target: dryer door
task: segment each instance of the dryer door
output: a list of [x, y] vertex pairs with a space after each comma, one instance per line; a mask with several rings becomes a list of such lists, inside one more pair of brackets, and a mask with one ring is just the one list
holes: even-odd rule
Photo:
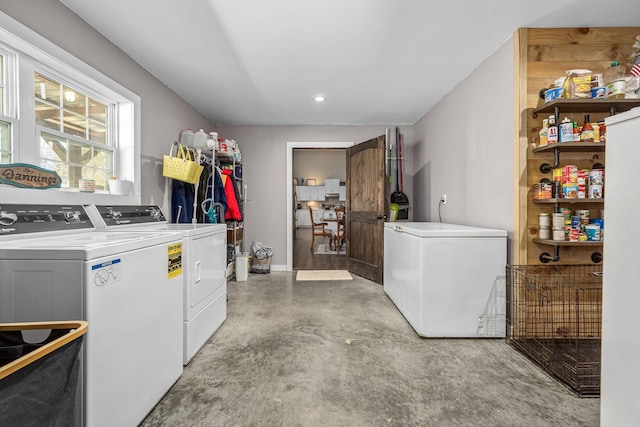
[[189, 244], [189, 253], [185, 260], [187, 264], [187, 282], [185, 298], [186, 309], [192, 313], [184, 320], [188, 320], [203, 307], [207, 305], [213, 297], [216, 290], [225, 284], [226, 280], [226, 235], [223, 231], [210, 235], [194, 237]]

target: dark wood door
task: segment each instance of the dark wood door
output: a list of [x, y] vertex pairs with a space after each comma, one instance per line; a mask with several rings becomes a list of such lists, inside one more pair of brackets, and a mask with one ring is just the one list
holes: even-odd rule
[[347, 268], [350, 272], [381, 284], [383, 276], [383, 235], [386, 210], [387, 191], [385, 167], [385, 150], [386, 138], [384, 134], [376, 138], [363, 142], [347, 149], [347, 212], [346, 216]]

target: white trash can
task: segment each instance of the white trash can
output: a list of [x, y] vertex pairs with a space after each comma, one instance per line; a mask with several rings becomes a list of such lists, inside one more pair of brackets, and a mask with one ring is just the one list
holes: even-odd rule
[[248, 261], [248, 252], [238, 252], [236, 256], [235, 269], [236, 267], [236, 281], [247, 281], [248, 277], [249, 264]]

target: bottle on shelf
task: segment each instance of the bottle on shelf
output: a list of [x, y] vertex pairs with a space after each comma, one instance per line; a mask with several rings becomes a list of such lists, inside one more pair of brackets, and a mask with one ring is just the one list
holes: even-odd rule
[[594, 142], [594, 130], [590, 122], [590, 115], [585, 113], [584, 118], [584, 122], [580, 135], [580, 141], [583, 142]]
[[555, 115], [550, 115], [548, 121], [548, 134], [547, 139], [549, 144], [558, 142], [558, 127], [555, 120]]
[[604, 75], [604, 81], [606, 88], [606, 98], [611, 98], [615, 99], [620, 98], [625, 98], [625, 90], [626, 84], [625, 80], [626, 68], [617, 61], [611, 62], [611, 67], [605, 70]]
[[207, 148], [211, 150], [216, 151], [218, 150], [218, 133], [216, 132], [209, 132], [209, 137], [206, 142]]
[[206, 149], [207, 147], [206, 140], [207, 142], [207, 133], [202, 129], [201, 129], [195, 133], [193, 138], [193, 142], [192, 146], [195, 148], [200, 149]]
[[539, 132], [539, 146], [544, 146], [548, 144], [548, 119], [543, 119], [542, 122], [542, 127]]
[[580, 140], [580, 130], [578, 126], [577, 122], [574, 121], [573, 124], [573, 142], [579, 142]]
[[180, 143], [184, 145], [191, 146], [189, 147], [193, 146], [194, 134], [190, 128], [186, 129], [187, 130], [182, 131], [180, 138]]
[[605, 120], [598, 122], [599, 126], [599, 142], [605, 143], [606, 141], [606, 125], [604, 121]]

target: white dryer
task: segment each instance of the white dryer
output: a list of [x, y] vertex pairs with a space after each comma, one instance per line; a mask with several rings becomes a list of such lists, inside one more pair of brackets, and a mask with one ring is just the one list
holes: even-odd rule
[[183, 239], [183, 364], [187, 365], [195, 355], [219, 328], [226, 319], [227, 311], [226, 242], [226, 224], [177, 224], [169, 223], [158, 206], [97, 206], [91, 205], [86, 207], [87, 212], [97, 229], [122, 232], [124, 230], [152, 232], [171, 232], [179, 234]]
[[133, 426], [139, 424], [182, 374], [181, 284], [182, 278], [181, 239], [173, 233], [97, 232], [82, 206], [18, 205], [0, 205], [0, 322], [87, 320], [89, 325], [81, 357], [81, 424], [87, 426]]

